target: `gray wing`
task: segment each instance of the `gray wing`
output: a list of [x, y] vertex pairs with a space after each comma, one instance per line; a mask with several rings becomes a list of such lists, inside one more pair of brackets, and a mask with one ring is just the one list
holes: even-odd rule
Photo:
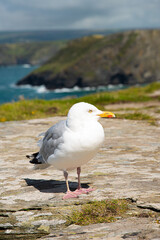
[[63, 139], [62, 137], [64, 132], [66, 128], [66, 121], [64, 120], [62, 120], [48, 129], [43, 138], [41, 147], [39, 153], [37, 157], [39, 161], [39, 162], [43, 163], [47, 163], [47, 160], [50, 155], [54, 154], [55, 149], [59, 147], [57, 146], [61, 143], [63, 143]]

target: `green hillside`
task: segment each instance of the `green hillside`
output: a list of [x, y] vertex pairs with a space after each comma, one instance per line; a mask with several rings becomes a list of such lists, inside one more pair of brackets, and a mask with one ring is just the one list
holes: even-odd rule
[[55, 55], [59, 49], [63, 48], [66, 44], [66, 42], [62, 41], [54, 41], [52, 42], [36, 42], [24, 43], [0, 44], [0, 65], [7, 65], [20, 64], [24, 64], [26, 63], [34, 65], [41, 64], [47, 61], [47, 60]]
[[51, 89], [67, 87], [71, 88], [77, 85], [78, 87], [95, 86], [113, 84], [126, 84], [147, 83], [159, 80], [160, 76], [160, 47], [159, 43], [160, 37], [160, 30], [137, 30], [114, 34], [107, 36], [96, 35], [89, 37], [85, 37], [72, 41], [47, 62], [24, 79], [17, 84], [24, 84], [39, 85], [44, 84], [47, 88]]

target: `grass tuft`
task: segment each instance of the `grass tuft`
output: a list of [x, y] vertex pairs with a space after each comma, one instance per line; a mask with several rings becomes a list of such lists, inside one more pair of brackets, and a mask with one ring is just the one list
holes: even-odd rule
[[128, 204], [127, 200], [115, 199], [111, 200], [95, 201], [93, 201], [82, 205], [81, 210], [77, 211], [73, 211], [71, 215], [69, 216], [68, 216], [66, 224], [69, 225], [73, 224], [82, 225], [86, 225], [100, 223], [108, 222], [112, 222], [116, 221], [117, 217], [119, 217], [123, 215], [128, 209]]

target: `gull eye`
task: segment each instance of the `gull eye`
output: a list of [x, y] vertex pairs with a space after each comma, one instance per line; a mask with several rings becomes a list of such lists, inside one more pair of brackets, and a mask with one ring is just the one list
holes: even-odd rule
[[88, 112], [91, 113], [94, 111], [90, 109], [89, 108]]

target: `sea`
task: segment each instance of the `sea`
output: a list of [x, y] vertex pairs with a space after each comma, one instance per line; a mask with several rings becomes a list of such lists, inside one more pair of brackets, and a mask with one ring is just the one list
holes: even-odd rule
[[75, 86], [74, 88], [70, 89], [66, 88], [53, 90], [51, 91], [46, 89], [45, 86], [38, 86], [34, 87], [29, 85], [17, 86], [16, 87], [16, 82], [26, 76], [31, 72], [40, 66], [32, 66], [28, 64], [22, 64], [24, 65], [5, 66], [1, 66], [0, 69], [0, 104], [17, 101], [21, 99], [47, 99], [45, 100], [54, 99], [59, 99], [71, 97], [74, 98], [97, 92], [106, 91], [111, 91], [121, 89], [126, 87], [122, 85], [113, 86], [111, 85], [105, 87], [103, 86], [99, 86], [98, 88], [92, 87], [80, 88]]

